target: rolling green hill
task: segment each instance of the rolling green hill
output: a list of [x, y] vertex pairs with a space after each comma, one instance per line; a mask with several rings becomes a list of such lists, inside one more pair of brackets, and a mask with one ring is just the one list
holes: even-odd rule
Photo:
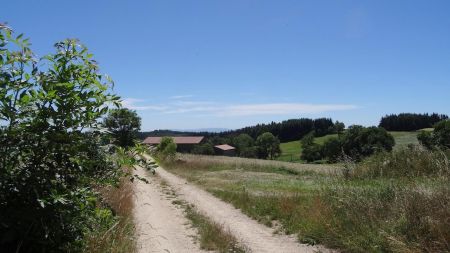
[[[282, 161], [298, 162], [302, 162], [300, 156], [302, 149], [300, 142], [301, 141], [290, 141], [292, 142], [281, 143], [280, 146], [282, 152], [281, 156], [276, 159]], [[315, 143], [319, 144], [323, 144], [326, 140], [332, 137], [337, 137], [337, 134], [331, 134], [321, 137], [315, 138]]]
[[[302, 162], [300, 156], [302, 149], [300, 141], [292, 141], [290, 142], [280, 143], [282, 154], [276, 159], [281, 161], [298, 162]], [[417, 134], [421, 131], [413, 131], [409, 132], [401, 131], [390, 131], [389, 133], [393, 135], [396, 144], [394, 148], [396, 148], [410, 144], [419, 144], [417, 138]], [[321, 137], [315, 138], [315, 143], [322, 144], [328, 139], [335, 136], [336, 138], [337, 134], [328, 135]], [[422, 129], [428, 131], [432, 131], [432, 127], [428, 129]]]

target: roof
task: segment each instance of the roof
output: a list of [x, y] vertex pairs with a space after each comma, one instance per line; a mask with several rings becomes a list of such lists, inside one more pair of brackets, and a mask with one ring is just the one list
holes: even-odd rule
[[217, 145], [214, 147], [225, 151], [229, 150], [233, 150], [236, 148], [232, 146], [227, 144], [222, 144], [224, 145]]
[[[173, 138], [174, 142], [177, 144], [198, 144], [202, 141], [204, 137], [202, 136], [179, 136], [175, 137], [167, 136]], [[161, 141], [162, 137], [148, 137], [142, 142], [145, 144], [159, 144]]]

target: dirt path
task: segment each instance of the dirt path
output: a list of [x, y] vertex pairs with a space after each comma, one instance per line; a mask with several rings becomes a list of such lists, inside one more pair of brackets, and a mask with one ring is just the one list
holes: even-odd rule
[[139, 180], [135, 181], [135, 207], [133, 215], [137, 226], [137, 243], [139, 253], [160, 252], [178, 253], [185, 252], [206, 252], [199, 249], [199, 245], [194, 243], [194, 238], [196, 231], [189, 226], [189, 221], [184, 217], [183, 210], [172, 204], [172, 200], [163, 190], [157, 177], [147, 176], [145, 170], [139, 167], [136, 172], [140, 177], [144, 177], [148, 179], [150, 183], [148, 184]]
[[245, 215], [239, 210], [215, 197], [207, 192], [179, 177], [172, 174], [161, 168], [156, 168], [157, 175], [173, 188], [178, 195], [178, 198], [194, 205], [200, 212], [214, 221], [223, 225], [224, 228], [229, 230], [239, 241], [243, 245], [248, 249], [255, 253], [274, 252], [290, 253], [291, 252], [332, 252], [320, 246], [311, 246], [298, 243], [295, 236], [275, 235], [274, 230], [261, 224]]

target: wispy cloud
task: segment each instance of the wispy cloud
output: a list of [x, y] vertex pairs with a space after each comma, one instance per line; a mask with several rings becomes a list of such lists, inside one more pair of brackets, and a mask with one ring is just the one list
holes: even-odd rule
[[177, 95], [169, 97], [171, 99], [179, 99], [190, 98], [194, 96], [192, 95]]
[[169, 102], [163, 105], [145, 105], [145, 100], [130, 98], [128, 98], [123, 100], [123, 105], [128, 108], [136, 110], [146, 110], [153, 111], [164, 114], [179, 114], [192, 113], [192, 116], [199, 114], [204, 116], [229, 117], [250, 116], [267, 115], [281, 115], [308, 114], [321, 113], [335, 111], [351, 110], [359, 108], [355, 105], [349, 104], [318, 104], [296, 103], [270, 103], [248, 104], [220, 104], [215, 102], [205, 101], [181, 101]]
[[122, 100], [122, 106], [133, 110], [144, 110], [163, 111], [168, 109], [168, 107], [167, 106], [159, 105], [140, 105], [138, 104], [146, 102], [146, 100], [133, 98], [126, 98]]

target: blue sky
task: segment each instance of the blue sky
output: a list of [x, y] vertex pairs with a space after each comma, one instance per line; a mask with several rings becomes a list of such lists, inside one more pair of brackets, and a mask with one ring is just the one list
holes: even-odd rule
[[90, 1], [27, 1], [3, 1], [0, 13], [0, 21], [6, 21], [16, 31], [30, 37], [35, 52], [40, 56], [51, 52], [54, 42], [70, 37], [77, 37], [94, 53], [103, 73], [109, 74], [116, 82], [115, 90], [124, 100], [124, 105], [138, 111], [143, 120], [142, 130], [161, 129], [187, 129], [212, 127], [236, 128], [254, 124], [300, 117], [331, 117], [349, 124], [375, 125], [383, 114], [405, 112], [434, 112], [450, 114], [450, 1], [399, 1], [314, 1], [214, 0], [108, 1], [104, 0]]

